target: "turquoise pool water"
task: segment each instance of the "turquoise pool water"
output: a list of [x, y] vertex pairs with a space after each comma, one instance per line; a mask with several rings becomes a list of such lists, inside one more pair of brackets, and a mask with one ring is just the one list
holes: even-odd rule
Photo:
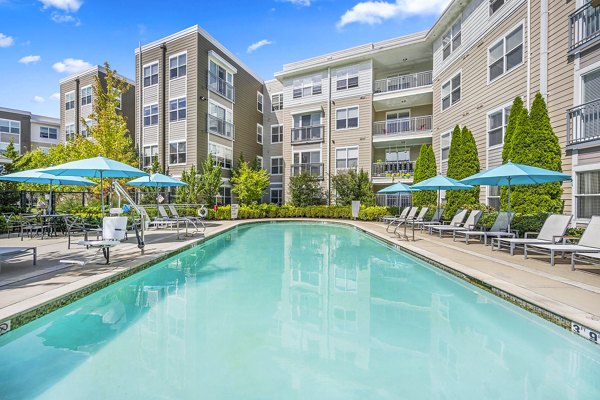
[[469, 399], [600, 399], [600, 347], [388, 246], [349, 226], [299, 223], [253, 224], [238, 228], [0, 337], [0, 399], [11, 399]]

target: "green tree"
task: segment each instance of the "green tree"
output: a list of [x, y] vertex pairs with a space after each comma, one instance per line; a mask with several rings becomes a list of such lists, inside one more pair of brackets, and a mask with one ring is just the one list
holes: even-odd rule
[[220, 166], [216, 165], [215, 164], [212, 154], [209, 155], [204, 162], [202, 168], [202, 173], [200, 177], [200, 188], [199, 192], [201, 200], [206, 204], [213, 204], [222, 184], [222, 175]]
[[[19, 202], [20, 196], [18, 190], [19, 184], [15, 182], [5, 181], [0, 181], [0, 190], [4, 191], [0, 199], [0, 207], [4, 210], [13, 212], [15, 205]], [[19, 159], [20, 157], [18, 152], [15, 148], [13, 140], [11, 139], [5, 150], [1, 152], [3, 156], [11, 160], [11, 162], [5, 165], [1, 175], [8, 174], [19, 171], [18, 166]]]
[[242, 162], [236, 175], [237, 176], [231, 179], [233, 186], [232, 192], [236, 194], [241, 204], [251, 204], [257, 202], [264, 195], [270, 184], [270, 180], [266, 170], [260, 168], [257, 170], [252, 169], [246, 162]]
[[[470, 130], [465, 125], [461, 131], [457, 125], [453, 132], [448, 162], [448, 167], [447, 176], [451, 178], [459, 180], [472, 175], [480, 171], [480, 165], [478, 157], [477, 148], [474, 138]], [[453, 190], [446, 193], [447, 202], [446, 207], [446, 216], [453, 216], [459, 208], [478, 205], [480, 189], [478, 185], [471, 190]], [[456, 143], [457, 148], [453, 149]]]
[[372, 184], [369, 178], [368, 173], [361, 169], [358, 173], [353, 168], [344, 172], [336, 174], [332, 179], [333, 187], [337, 195], [336, 204], [343, 205], [350, 205], [353, 200], [358, 200], [365, 205], [370, 206], [375, 204], [375, 197]]
[[520, 96], [517, 96], [514, 100], [510, 111], [506, 129], [504, 138], [504, 142], [502, 152], [502, 162], [503, 164], [507, 162], [511, 159], [510, 154], [512, 147], [512, 138], [518, 124], [519, 119], [524, 108], [523, 102]]
[[200, 192], [201, 188], [200, 177], [196, 168], [195, 165], [192, 165], [189, 171], [185, 170], [182, 172], [181, 181], [182, 181], [188, 184], [185, 186], [177, 187], [176, 194], [176, 199], [177, 203], [184, 204], [197, 204], [200, 200]]
[[[422, 144], [419, 155], [417, 159], [413, 179], [413, 183], [417, 183], [433, 177], [437, 175], [437, 170], [435, 156], [432, 146], [430, 145]], [[437, 200], [437, 196], [436, 191], [429, 191], [412, 192], [412, 202], [414, 206], [425, 206], [435, 204]]]
[[[525, 110], [522, 114], [512, 138], [512, 148], [510, 153], [511, 161], [555, 171], [562, 172], [561, 151], [557, 138], [552, 128], [543, 96], [538, 92], [534, 98], [528, 118]], [[560, 183], [550, 183], [541, 185], [522, 185], [512, 187], [511, 200], [511, 210], [520, 213], [554, 213], [562, 211], [562, 188]]]
[[239, 174], [239, 171], [242, 164], [245, 163], [243, 152], [240, 152], [240, 155], [237, 161], [238, 162], [235, 162], [231, 170], [231, 177], [234, 178]]
[[292, 205], [299, 207], [322, 204], [324, 200], [323, 191], [322, 191], [318, 177], [311, 175], [309, 172], [305, 171], [298, 175], [290, 177], [289, 187]]

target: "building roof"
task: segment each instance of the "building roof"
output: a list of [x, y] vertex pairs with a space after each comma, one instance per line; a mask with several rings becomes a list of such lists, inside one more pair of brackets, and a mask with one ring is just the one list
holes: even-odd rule
[[60, 125], [60, 119], [52, 117], [33, 114], [29, 111], [0, 107], [0, 112], [5, 112], [25, 115], [31, 117], [31, 122], [38, 123], [43, 123], [56, 125]]
[[[60, 84], [64, 83], [89, 74], [96, 74], [100, 72], [106, 73], [106, 69], [101, 66], [97, 65], [86, 69], [70, 75], [60, 80]], [[124, 80], [131, 85], [135, 87], [135, 82], [131, 79], [117, 73], [115, 75]]]

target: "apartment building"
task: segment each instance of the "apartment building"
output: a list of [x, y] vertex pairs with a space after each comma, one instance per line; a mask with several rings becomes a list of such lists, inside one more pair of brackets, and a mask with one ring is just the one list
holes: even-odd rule
[[0, 150], [4, 150], [12, 140], [16, 150], [22, 153], [39, 148], [47, 152], [51, 146], [59, 142], [60, 119], [33, 114], [27, 111], [0, 107]]
[[263, 96], [265, 100], [265, 106], [263, 118], [265, 134], [263, 141], [263, 158], [264, 168], [268, 171], [271, 183], [268, 192], [263, 198], [263, 202], [268, 202], [278, 204], [282, 204], [284, 200], [283, 194], [284, 190], [283, 178], [284, 174], [283, 144], [284, 138], [283, 111], [284, 107], [283, 96], [283, 84], [274, 78], [273, 80], [265, 81]]
[[[88, 136], [82, 120], [85, 120], [90, 125], [89, 117], [93, 110], [93, 106], [96, 96], [93, 89], [96, 77], [98, 76], [105, 87], [106, 70], [100, 66], [95, 66], [69, 76], [60, 80], [60, 140], [63, 142], [71, 138], [77, 134]], [[117, 74], [117, 76], [124, 80], [131, 86], [129, 90], [121, 94], [119, 111], [127, 118], [127, 128], [132, 135], [135, 130], [135, 82], [123, 76]]]
[[200, 166], [210, 153], [223, 170], [223, 183], [220, 202], [228, 204], [231, 200], [230, 169], [242, 153], [246, 160], [263, 157], [263, 143], [265, 136], [263, 117], [265, 106], [262, 79], [241, 62], [238, 58], [200, 27], [196, 25], [135, 49], [136, 75], [136, 141], [143, 167], [149, 166], [155, 156], [168, 174], [178, 176], [193, 165]]

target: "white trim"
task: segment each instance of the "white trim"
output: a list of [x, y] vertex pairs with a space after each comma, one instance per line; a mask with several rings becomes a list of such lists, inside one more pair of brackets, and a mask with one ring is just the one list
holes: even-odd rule
[[[59, 81], [59, 85], [72, 80], [89, 74], [94, 73], [98, 74], [100, 72], [106, 74], [106, 69], [101, 66], [97, 65], [63, 78]], [[132, 80], [117, 73], [116, 76], [124, 80], [131, 85], [135, 87], [135, 82]]]
[[[257, 92], [256, 100], [257, 104], [257, 111], [261, 113], [262, 114], [264, 114], [265, 109], [265, 105], [264, 96], [262, 92], [258, 91]], [[262, 110], [258, 109], [259, 99], [259, 98], [261, 99], [260, 103], [262, 108]]]
[[[159, 60], [154, 60], [142, 66], [141, 75], [141, 79], [140, 84], [142, 88], [149, 88], [154, 86], [159, 85], [159, 84], [161, 80], [161, 69]], [[144, 70], [146, 67], [150, 67], [155, 64], [159, 67], [157, 73], [158, 79], [156, 84], [151, 84], [148, 86], [144, 86]], [[152, 75], [151, 73], [150, 78]]]
[[[256, 141], [257, 143], [262, 145], [264, 142], [264, 127], [262, 124], [258, 123], [257, 122], [256, 133]], [[261, 136], [260, 139], [262, 140], [258, 141], [258, 129], [260, 125]]]
[[[487, 56], [486, 74], [487, 86], [493, 83], [512, 72], [516, 70], [521, 66], [525, 64], [525, 19], [522, 19], [521, 21], [514, 25], [509, 29], [504, 32], [498, 39], [490, 44], [487, 48]], [[506, 56], [507, 52], [506, 45], [506, 37], [511, 33], [518, 29], [521, 26], [522, 34], [522, 40], [521, 44], [522, 48], [522, 53], [521, 62], [513, 67], [509, 70], [506, 69]], [[503, 53], [502, 57], [503, 61], [503, 73], [494, 78], [495, 79], [490, 80], [490, 49], [495, 46], [502, 41], [503, 43]]]
[[[504, 121], [505, 116], [504, 111], [507, 107], [512, 106], [512, 102], [508, 102], [501, 106], [497, 106], [496, 108], [489, 110], [486, 114], [486, 150], [492, 150], [497, 149], [503, 147], [505, 138], [506, 128], [508, 124], [508, 117], [506, 117], [506, 121]], [[490, 120], [489, 118], [491, 114], [499, 112], [497, 111], [502, 111], [503, 122], [507, 122], [501, 126], [502, 130], [502, 142], [503, 143], [489, 147], [489, 136], [490, 126], [489, 124]], [[486, 164], [489, 162], [486, 158]]]
[[[187, 165], [188, 159], [188, 152], [187, 139], [183, 140], [177, 140], [171, 141], [171, 139], [168, 143], [168, 148], [167, 152], [168, 158], [168, 165], [171, 166], [176, 166]], [[186, 162], [184, 163], [171, 163], [170, 160], [170, 154], [171, 156], [170, 149], [170, 145], [175, 143], [184, 143], [186, 144], [186, 148], [185, 152], [186, 156]], [[160, 151], [158, 154], [160, 155]], [[176, 153], [179, 154], [179, 152]]]
[[442, 165], [443, 162], [448, 160], [448, 157], [447, 159], [443, 159], [442, 156], [442, 152], [443, 148], [442, 145], [443, 141], [442, 138], [447, 135], [449, 135], [450, 142], [448, 146], [448, 149], [450, 149], [451, 145], [452, 134], [453, 130], [449, 130], [440, 134], [440, 162], [439, 171], [441, 175]]
[[[168, 101], [167, 114], [168, 112], [168, 118], [167, 122], [170, 124], [173, 123], [177, 123], [182, 121], [186, 121], [188, 116], [188, 107], [187, 94], [186, 96], [182, 96], [174, 98], [169, 98]], [[171, 121], [170, 116], [171, 111], [170, 104], [173, 100], [177, 102], [177, 107], [176, 111], [178, 112], [178, 119], [174, 121]], [[185, 108], [186, 112], [186, 117], [182, 119], [179, 119], [179, 100], [180, 100], [185, 98], [186, 104]]]
[[324, 113], [324, 111], [322, 107], [320, 106], [317, 108], [312, 108], [297, 110], [290, 111], [290, 115], [295, 115], [313, 113], [318, 112], [322, 114]]
[[[270, 124], [270, 131], [269, 129], [270, 135], [270, 144], [279, 144], [283, 143], [284, 129], [282, 129], [281, 138], [282, 139], [281, 141], [273, 142], [272, 139], [273, 135], [272, 132], [272, 128], [275, 126], [280, 127], [284, 127], [284, 124], [277, 123], [279, 124]], [[279, 133], [278, 131], [278, 135], [279, 137]], [[264, 143], [264, 139], [263, 137], [263, 141]]]
[[[334, 111], [335, 130], [337, 131], [341, 131], [359, 129], [360, 127], [360, 106], [358, 105], [350, 105], [352, 106], [336, 107]], [[338, 110], [346, 110], [346, 125], [348, 125], [348, 110], [356, 107], [357, 111], [357, 126], [355, 127], [350, 127], [346, 126], [346, 128], [337, 128], [337, 114]]]
[[574, 222], [577, 223], [577, 222], [582, 223], [589, 222], [589, 219], [585, 218], [577, 218], [576, 207], [576, 201], [577, 195], [576, 195], [578, 183], [577, 180], [577, 173], [593, 171], [600, 170], [600, 163], [590, 164], [577, 166], [573, 166], [572, 171], [572, 211], [571, 213], [574, 217]]
[[600, 69], [600, 60], [595, 62], [590, 65], [580, 69], [576, 69], [574, 76], [575, 81], [574, 90], [574, 106], [578, 105], [583, 104], [583, 77], [588, 74]]
[[[174, 80], [185, 77], [187, 77], [188, 73], [188, 63], [187, 50], [185, 50], [168, 56], [167, 62], [168, 64], [166, 70], [167, 68], [168, 74], [168, 79], [169, 81]], [[186, 74], [183, 76], [179, 76], [179, 75], [175, 78], [171, 78], [170, 73], [171, 67], [170, 67], [172, 58], [177, 58], [181, 55], [182, 55], [185, 54], [186, 56], [186, 64], [185, 62], [186, 70]], [[178, 64], [177, 69], [181, 66]], [[143, 73], [143, 68], [142, 70], [142, 75]]]
[[[94, 91], [91, 84], [88, 85], [80, 87], [79, 92], [80, 90], [79, 96], [80, 100], [80, 104], [77, 106], [82, 107], [88, 105], [92, 105], [93, 103]], [[90, 96], [90, 102], [85, 104], [81, 104], [84, 96], [82, 94], [83, 90], [87, 90], [88, 88], [91, 89]]]
[[283, 156], [271, 156], [269, 160], [269, 175], [272, 176], [279, 176], [283, 175], [284, 165], [284, 164], [282, 161], [281, 169], [281, 173], [276, 173], [278, 174], [272, 173], [273, 161], [273, 159], [280, 159], [283, 161]]
[[[440, 85], [440, 112], [443, 112], [451, 108], [455, 104], [459, 103], [463, 97], [462, 85], [463, 86], [462, 68], [457, 70], [453, 73], [448, 75], [451, 76]], [[452, 98], [453, 87], [451, 81], [458, 75], [460, 75], [460, 86], [459, 84], [461, 95], [460, 93], [460, 98], [457, 102], [453, 103]], [[450, 83], [450, 93], [449, 91], [450, 104], [447, 108], [443, 109], [443, 98], [444, 100], [443, 91], [443, 87], [448, 83]]]
[[[456, 51], [462, 46], [463, 40], [462, 32], [463, 18], [463, 13], [461, 12], [449, 25], [448, 29], [444, 30], [440, 37], [441, 39], [442, 62], [443, 62], [450, 58], [452, 54]], [[459, 20], [460, 18], [460, 32], [461, 42], [455, 50], [453, 44], [454, 36], [452, 31], [453, 27]], [[444, 45], [443, 40], [447, 33], [450, 33], [450, 52], [448, 56], [444, 58]]]
[[221, 64], [221, 66], [228, 70], [233, 74], [237, 74], [237, 68], [236, 68], [227, 61], [221, 56], [213, 50], [209, 50], [208, 53], [208, 57], [213, 59], [216, 63], [217, 64]]
[[[337, 164], [338, 159], [337, 156], [337, 151], [340, 150], [345, 150], [346, 152], [346, 165], [348, 164], [348, 150], [351, 149], [356, 149], [357, 153], [356, 162], [356, 172], [359, 172], [360, 154], [359, 152], [360, 146], [357, 144], [353, 145], [346, 145], [334, 148], [334, 167], [336, 172], [336, 174], [338, 169]], [[343, 170], [347, 170], [353, 168], [347, 166], [344, 168], [340, 168]]]

